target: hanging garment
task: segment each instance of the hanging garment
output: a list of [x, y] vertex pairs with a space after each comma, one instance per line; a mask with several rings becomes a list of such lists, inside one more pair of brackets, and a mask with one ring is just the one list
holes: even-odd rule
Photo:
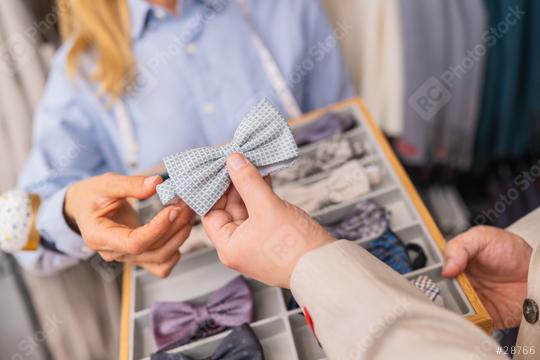
[[44, 87], [46, 76], [46, 71], [41, 54], [38, 31], [32, 24], [32, 19], [23, 3], [17, 0], [5, 0], [0, 3], [0, 131], [0, 141], [2, 149], [0, 157], [0, 172], [3, 178], [0, 182], [0, 192], [8, 190], [15, 184], [16, 178], [23, 165], [31, 145], [32, 113], [36, 108]]
[[495, 160], [521, 157], [530, 151], [538, 151], [540, 136], [540, 59], [540, 5], [537, 1], [517, 0], [502, 1], [486, 1], [489, 19], [491, 45], [488, 49], [483, 98], [475, 151], [475, 172], [485, 172], [489, 163]]
[[479, 104], [479, 97], [484, 67], [484, 57], [482, 52], [485, 48], [483, 37], [486, 29], [485, 10], [481, 0], [460, 0], [445, 2], [435, 2], [427, 0], [401, 1], [405, 73], [404, 119], [405, 125], [403, 136], [396, 144], [398, 153], [405, 162], [411, 165], [427, 165], [442, 163], [465, 170], [471, 165]]
[[402, 134], [403, 128], [403, 83], [404, 79], [403, 58], [400, 18], [399, 14], [400, 8], [398, 0], [381, 0], [377, 1], [367, 0], [325, 0], [324, 2], [334, 26], [341, 31], [338, 35], [348, 67], [358, 92], [366, 104], [374, 119], [389, 136], [398, 136]]

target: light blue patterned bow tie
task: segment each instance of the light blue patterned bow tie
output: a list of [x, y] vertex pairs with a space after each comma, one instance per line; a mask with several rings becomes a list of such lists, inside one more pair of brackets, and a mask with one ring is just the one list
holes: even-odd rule
[[226, 166], [226, 159], [233, 153], [241, 153], [259, 169], [261, 175], [265, 176], [290, 166], [298, 156], [298, 149], [286, 120], [266, 97], [254, 107], [240, 124], [235, 133], [232, 142], [220, 147], [206, 147], [192, 149], [166, 157], [164, 163], [170, 178], [157, 187], [159, 197], [163, 205], [168, 205], [178, 196], [199, 215], [204, 216], [227, 190], [230, 184], [230, 180]]

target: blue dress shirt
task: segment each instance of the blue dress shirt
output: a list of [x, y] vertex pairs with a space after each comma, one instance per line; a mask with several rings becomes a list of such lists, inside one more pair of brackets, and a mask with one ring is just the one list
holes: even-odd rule
[[[63, 216], [63, 203], [66, 189], [73, 182], [110, 171], [126, 174], [134, 174], [158, 165], [164, 156], [193, 147], [224, 143], [231, 138], [242, 116], [257, 101], [266, 96], [280, 108], [281, 103], [270, 82], [253, 41], [250, 27], [237, 3], [229, 0], [181, 0], [180, 16], [175, 16], [142, 0], [128, 0], [131, 13], [133, 50], [137, 61], [138, 75], [136, 85], [122, 98], [137, 144], [137, 165], [132, 168], [126, 165], [124, 137], [117, 120], [117, 107], [108, 105], [105, 99], [96, 96], [98, 85], [82, 76], [71, 79], [66, 74], [66, 57], [70, 44], [66, 43], [56, 54], [42, 102], [36, 113], [32, 151], [20, 180], [20, 188], [40, 194], [43, 202], [37, 218], [38, 229], [49, 246], [41, 246], [37, 252], [23, 252], [16, 255], [23, 266], [35, 272], [46, 274], [71, 266], [94, 253], [84, 245], [82, 238], [68, 227]], [[319, 0], [282, 0], [264, 1], [250, 0], [253, 22], [277, 63], [302, 111], [307, 112], [353, 96], [353, 89], [332, 29]], [[83, 73], [90, 73], [94, 61], [90, 53], [81, 60]]]

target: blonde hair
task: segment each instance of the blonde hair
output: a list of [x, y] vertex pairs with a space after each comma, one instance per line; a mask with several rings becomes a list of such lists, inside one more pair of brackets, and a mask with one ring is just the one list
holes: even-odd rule
[[97, 58], [94, 70], [90, 75], [92, 80], [96, 81], [100, 84], [99, 95], [107, 94], [113, 100], [124, 94], [135, 79], [135, 61], [131, 45], [131, 38], [129, 12], [126, 0], [59, 0], [60, 30], [63, 41], [70, 39], [72, 44], [67, 56], [67, 71], [70, 76], [80, 71], [79, 60], [82, 54], [92, 51], [96, 53]]

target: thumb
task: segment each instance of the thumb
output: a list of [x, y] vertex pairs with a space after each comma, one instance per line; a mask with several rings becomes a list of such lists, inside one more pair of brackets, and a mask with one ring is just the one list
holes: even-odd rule
[[100, 177], [100, 185], [103, 194], [110, 197], [117, 198], [130, 198], [145, 199], [155, 194], [157, 185], [163, 182], [163, 180], [159, 175], [147, 177], [141, 176], [126, 176], [115, 174], [106, 174], [101, 176]]
[[442, 275], [446, 277], [454, 277], [465, 271], [470, 262], [474, 260], [484, 248], [485, 243], [483, 239], [468, 231], [449, 241], [444, 251], [444, 262]]
[[228, 172], [235, 187], [243, 201], [249, 213], [263, 211], [267, 211], [269, 206], [279, 200], [270, 187], [260, 174], [257, 168], [253, 165], [241, 154], [235, 153], [230, 156], [227, 161]]

